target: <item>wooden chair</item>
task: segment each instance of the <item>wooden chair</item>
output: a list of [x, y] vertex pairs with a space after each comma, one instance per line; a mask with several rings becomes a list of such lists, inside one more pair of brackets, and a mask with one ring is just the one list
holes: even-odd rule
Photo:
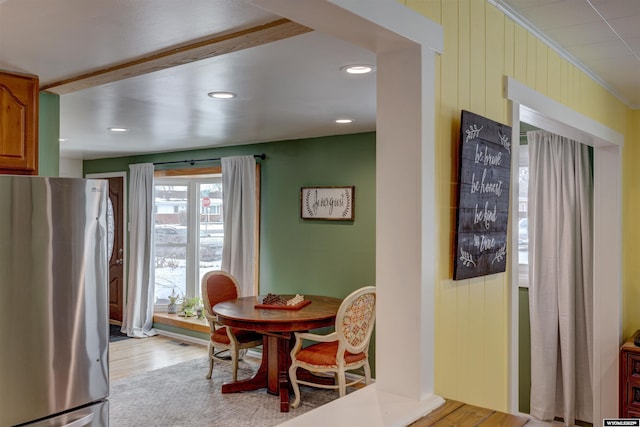
[[205, 312], [210, 328], [210, 339], [208, 348], [209, 370], [206, 378], [211, 379], [214, 361], [215, 349], [228, 350], [231, 356], [233, 380], [237, 381], [237, 372], [240, 350], [255, 347], [262, 344], [262, 336], [256, 332], [229, 328], [218, 323], [217, 318], [212, 309], [217, 303], [239, 298], [239, 287], [235, 277], [223, 271], [215, 270], [206, 273], [203, 277], [201, 283], [202, 296]]
[[[344, 299], [339, 308], [336, 317], [335, 332], [325, 335], [320, 335], [309, 333], [295, 332], [296, 341], [291, 353], [291, 365], [289, 371], [290, 380], [296, 397], [290, 407], [297, 408], [300, 402], [300, 395], [299, 384], [323, 388], [338, 389], [340, 397], [346, 395], [346, 387], [353, 385], [364, 380], [366, 384], [370, 384], [371, 376], [368, 355], [369, 344], [375, 321], [376, 290], [375, 286], [367, 286], [353, 292]], [[304, 369], [312, 373], [334, 373], [338, 385], [325, 385], [297, 379], [297, 368]], [[347, 384], [344, 372], [360, 368], [364, 367], [365, 376]], [[302, 344], [304, 339], [318, 342], [303, 349]]]

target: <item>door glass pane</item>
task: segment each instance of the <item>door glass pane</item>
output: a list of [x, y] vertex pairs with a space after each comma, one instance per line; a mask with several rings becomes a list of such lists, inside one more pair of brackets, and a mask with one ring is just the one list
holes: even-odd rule
[[113, 256], [113, 252], [115, 236], [114, 232], [115, 232], [114, 212], [113, 205], [110, 198], [107, 196], [107, 218], [106, 216], [107, 222], [107, 246], [108, 244], [107, 252], [109, 261], [110, 263]]
[[182, 296], [186, 294], [187, 245], [188, 239], [188, 185], [168, 185], [156, 184], [155, 189], [155, 207], [154, 218], [155, 256], [156, 300], [162, 300], [173, 293]]

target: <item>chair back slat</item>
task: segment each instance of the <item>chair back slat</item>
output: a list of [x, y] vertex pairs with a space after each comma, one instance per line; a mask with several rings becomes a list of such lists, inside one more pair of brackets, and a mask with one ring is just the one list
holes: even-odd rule
[[234, 299], [239, 298], [239, 287], [234, 277], [224, 271], [214, 270], [206, 273], [202, 280], [202, 297], [206, 310], [212, 315], [212, 307], [216, 305], [217, 303]]
[[344, 341], [346, 350], [352, 353], [359, 353], [367, 349], [374, 325], [375, 321], [376, 295], [376, 291], [374, 286], [368, 286], [355, 291], [344, 299], [338, 311], [336, 319], [336, 331], [339, 335], [339, 339]]

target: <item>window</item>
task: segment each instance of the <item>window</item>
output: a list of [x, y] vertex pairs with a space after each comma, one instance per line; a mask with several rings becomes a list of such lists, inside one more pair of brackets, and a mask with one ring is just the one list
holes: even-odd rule
[[[154, 232], [155, 240], [155, 289], [156, 305], [166, 305], [168, 296], [172, 294], [189, 297], [200, 296], [200, 280], [207, 271], [221, 268], [223, 239], [224, 235], [221, 167], [210, 168], [163, 171], [155, 171], [155, 180]], [[259, 164], [255, 175], [259, 177]]]
[[203, 199], [216, 197], [221, 205], [221, 177], [204, 179], [183, 177], [155, 180], [155, 255], [156, 299], [164, 299], [173, 293], [186, 296], [199, 296], [198, 284], [205, 271], [221, 268], [222, 246], [224, 233], [221, 216], [209, 213], [208, 206], [203, 206]]

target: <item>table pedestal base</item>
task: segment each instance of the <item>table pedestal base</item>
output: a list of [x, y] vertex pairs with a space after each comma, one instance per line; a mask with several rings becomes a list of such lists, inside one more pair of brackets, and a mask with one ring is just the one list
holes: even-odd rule
[[[294, 340], [293, 334], [264, 334], [263, 339], [262, 359], [260, 366], [252, 378], [237, 381], [225, 382], [222, 386], [222, 394], [256, 390], [262, 388], [266, 388], [268, 393], [280, 396], [280, 412], [289, 412], [289, 393], [291, 388], [288, 373], [288, 369], [291, 364], [290, 353]], [[299, 374], [300, 379], [325, 384], [335, 384], [332, 378], [314, 376], [306, 371], [302, 370]]]

